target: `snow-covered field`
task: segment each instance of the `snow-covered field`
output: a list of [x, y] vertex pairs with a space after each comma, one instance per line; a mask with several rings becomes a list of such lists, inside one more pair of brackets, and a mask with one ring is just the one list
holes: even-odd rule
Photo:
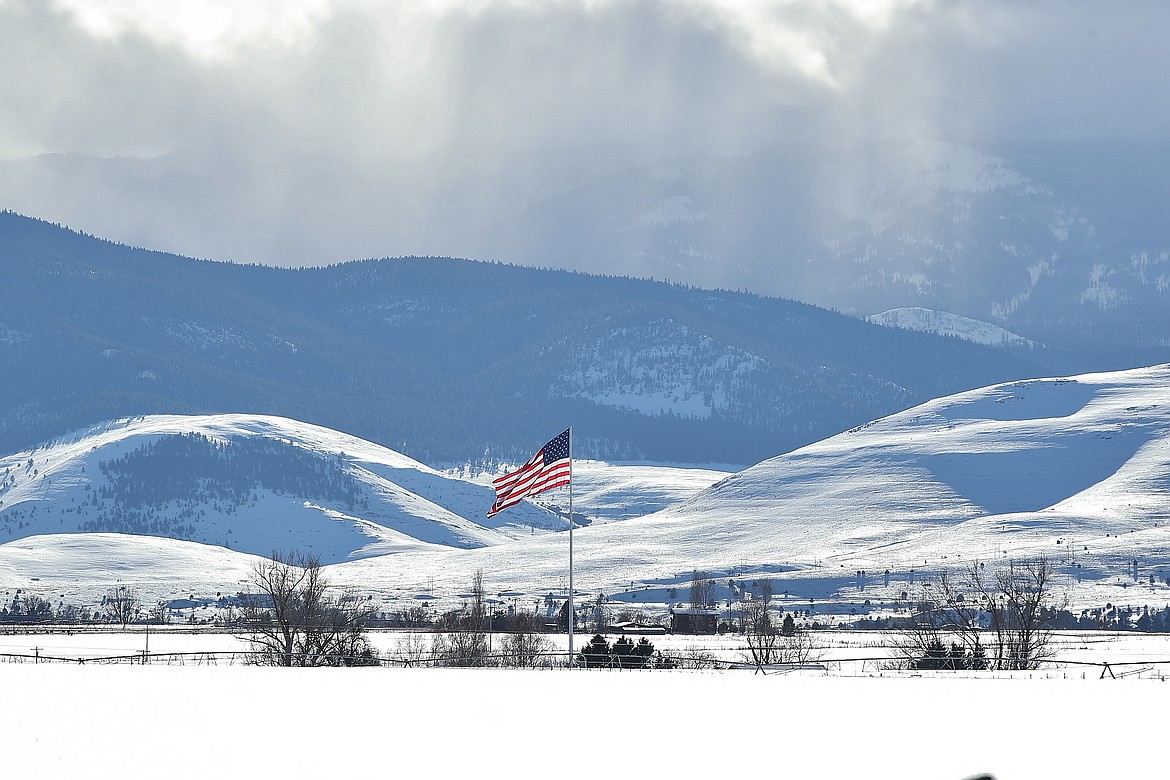
[[[8, 626], [0, 635], [0, 663], [142, 663], [144, 654], [151, 665], [246, 665], [251, 646], [245, 635], [224, 630], [173, 626], [138, 626], [128, 630], [54, 628], [25, 633]], [[1059, 631], [1052, 634], [1051, 653], [1034, 672], [938, 672], [943, 677], [970, 676], [982, 678], [1054, 679], [1114, 677], [1170, 678], [1170, 634], [1094, 631]], [[896, 677], [921, 676], [924, 672], [899, 670], [898, 644], [903, 637], [896, 632], [827, 630], [810, 632], [809, 667], [776, 672], [792, 676], [841, 677], [891, 676]], [[752, 657], [744, 636], [735, 634], [703, 636], [665, 634], [645, 636], [658, 652], [677, 660], [682, 667], [704, 666], [703, 660], [750, 666]], [[369, 633], [371, 643], [388, 663], [402, 666], [418, 659], [418, 647], [428, 646], [432, 633], [395, 630], [374, 630]], [[544, 634], [552, 654], [566, 654], [569, 639], [566, 634]], [[578, 652], [592, 634], [583, 630], [575, 635], [574, 646]], [[497, 646], [506, 634], [493, 634]], [[620, 635], [608, 634], [611, 641]]]
[[[897, 780], [959, 780], [989, 771], [999, 780], [1080, 779], [1158, 775], [1163, 725], [1156, 711], [1166, 683], [1149, 676], [1101, 679], [1095, 674], [1018, 674], [1014, 680], [965, 678], [941, 673], [918, 677], [875, 670], [862, 675], [820, 671], [764, 675], [740, 671], [529, 671], [380, 668], [288, 670], [246, 667], [37, 664], [0, 664], [5, 693], [0, 715], [4, 776], [31, 780], [66, 777], [144, 779], [278, 776], [284, 778], [367, 775], [594, 778], [603, 775], [703, 778], [755, 776]], [[1128, 636], [1110, 642], [1121, 654], [1161, 654], [1169, 638]], [[142, 634], [103, 636], [101, 650], [141, 648]], [[60, 636], [0, 637], [8, 648], [20, 643], [60, 649]], [[210, 648], [225, 637], [174, 637], [181, 646]]]

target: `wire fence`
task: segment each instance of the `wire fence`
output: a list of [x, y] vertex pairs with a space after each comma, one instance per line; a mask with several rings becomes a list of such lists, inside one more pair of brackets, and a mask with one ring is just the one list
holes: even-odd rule
[[[747, 672], [758, 674], [812, 674], [828, 676], [961, 677], [1013, 678], [1028, 677], [1095, 677], [1099, 679], [1149, 678], [1163, 680], [1170, 676], [1170, 657], [1156, 656], [1133, 658], [1070, 658], [1050, 657], [1031, 659], [1028, 669], [916, 669], [898, 654], [903, 647], [893, 642], [872, 642], [852, 653], [838, 644], [817, 644], [807, 648], [801, 659], [780, 663], [753, 663], [750, 646], [729, 642], [718, 645], [655, 652], [652, 656], [610, 656], [600, 659], [577, 652], [571, 665], [588, 671], [601, 670], [621, 672], [678, 671]], [[294, 654], [285, 665], [274, 653], [255, 650], [239, 650], [72, 652], [36, 646], [25, 652], [0, 651], [0, 663], [22, 664], [218, 666], [304, 666], [305, 657]], [[313, 666], [377, 666], [387, 668], [565, 669], [571, 666], [568, 652], [560, 649], [519, 654], [506, 652], [479, 652], [469, 655], [417, 650], [413, 652], [389, 651], [357, 656], [337, 655], [313, 656]]]

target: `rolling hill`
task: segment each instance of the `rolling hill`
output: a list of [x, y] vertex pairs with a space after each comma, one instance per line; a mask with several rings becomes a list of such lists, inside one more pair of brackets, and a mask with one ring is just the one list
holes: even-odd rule
[[[729, 583], [748, 591], [768, 580], [787, 608], [847, 612], [895, 602], [942, 571], [958, 571], [973, 564], [1046, 556], [1054, 561], [1073, 605], [1163, 603], [1170, 594], [1170, 365], [1127, 371], [1011, 382], [940, 398], [747, 468], [646, 516], [589, 525], [576, 531], [575, 585], [584, 596], [602, 593], [614, 603], [658, 605], [683, 600], [691, 571], [703, 570], [718, 578], [723, 599]], [[564, 591], [567, 584], [567, 535], [477, 526], [475, 534], [494, 535], [488, 543], [386, 545], [328, 567], [334, 580], [392, 604], [435, 598], [458, 599], [477, 568], [493, 590], [522, 601]], [[63, 589], [127, 581], [162, 590], [172, 580], [208, 591], [234, 587], [249, 556], [234, 549], [178, 540], [112, 534], [54, 533], [51, 522], [27, 530], [33, 535], [0, 546], [0, 570], [7, 578]], [[387, 457], [347, 438], [341, 445], [351, 466], [388, 477], [392, 468], [423, 475], [409, 488], [450, 513], [457, 504], [438, 500], [451, 491], [422, 490], [436, 475], [423, 467], [386, 463]], [[4, 462], [8, 481], [32, 459], [32, 484], [45, 491], [33, 474], [42, 458], [53, 484], [66, 480], [69, 444], [57, 445]], [[314, 435], [322, 452], [336, 452], [338, 435], [286, 422], [276, 426], [283, 438], [294, 426], [303, 445]], [[6, 522], [24, 522], [31, 510], [12, 515], [12, 503], [30, 483], [26, 474], [4, 493]], [[392, 527], [389, 509], [380, 505], [349, 512]], [[450, 537], [464, 528], [432, 509], [427, 521]], [[303, 526], [290, 523], [285, 539], [315, 541]], [[38, 523], [61, 508], [36, 510]], [[487, 487], [479, 485], [476, 500], [486, 506]], [[134, 439], [120, 436], [122, 458]], [[175, 563], [188, 558], [199, 562], [195, 568]], [[563, 490], [548, 500], [563, 503]]]
[[261, 556], [290, 546], [315, 555], [327, 564], [421, 547], [475, 547], [496, 544], [516, 535], [564, 529], [567, 521], [543, 509], [527, 504], [489, 520], [484, 516], [494, 497], [492, 488], [447, 476], [393, 451], [335, 431], [282, 418], [244, 415], [156, 416], [123, 420], [97, 427], [35, 451], [0, 459], [0, 537], [12, 541], [39, 534], [120, 533], [185, 540]]

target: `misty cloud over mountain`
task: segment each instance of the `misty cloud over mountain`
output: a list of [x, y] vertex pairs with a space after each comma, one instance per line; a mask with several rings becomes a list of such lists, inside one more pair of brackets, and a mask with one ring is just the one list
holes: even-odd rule
[[[0, 97], [0, 157], [12, 160], [43, 154], [80, 154], [102, 160], [51, 160], [6, 167], [2, 196], [10, 208], [184, 254], [294, 264], [423, 251], [477, 255], [453, 225], [491, 223], [510, 212], [600, 176], [688, 153], [735, 151], [783, 141], [846, 163], [866, 153], [860, 142], [873, 137], [1100, 137], [1124, 140], [1163, 136], [1168, 126], [1168, 55], [1160, 39], [1170, 12], [1158, 3], [1136, 3], [1108, 11], [1053, 2], [958, 5], [910, 1], [874, 3], [593, 2], [411, 3], [382, 8], [346, 1], [235, 5], [210, 3], [202, 12], [162, 12], [147, 4], [7, 1], [0, 4], [0, 67], [6, 75]], [[72, 200], [47, 213], [62, 165], [79, 179]], [[139, 214], [120, 214], [107, 199], [134, 194]]]
[[410, 254], [459, 256], [672, 280], [793, 297], [863, 315], [908, 305], [950, 311], [1046, 341], [1081, 340], [1102, 315], [1132, 343], [1160, 349], [1170, 267], [1170, 233], [1157, 205], [1169, 200], [1170, 56], [1161, 39], [1170, 11], [1157, 3], [1136, 3], [1109, 10], [1061, 3], [797, 2], [438, 2], [380, 6], [345, 0], [219, 5], [165, 12], [148, 3], [8, 2], [0, 3], [0, 142], [0, 206], [131, 244], [194, 256], [291, 266]]

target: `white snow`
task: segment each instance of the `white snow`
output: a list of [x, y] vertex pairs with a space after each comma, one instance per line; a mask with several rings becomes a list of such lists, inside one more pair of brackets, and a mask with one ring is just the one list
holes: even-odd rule
[[656, 204], [648, 211], [638, 216], [636, 222], [644, 226], [665, 227], [673, 224], [698, 222], [706, 218], [706, 213], [695, 210], [693, 199], [680, 195], [675, 195]]
[[[1155, 776], [1163, 729], [1160, 719], [1141, 710], [1141, 702], [1156, 701], [1164, 687], [1152, 681], [829, 678], [731, 673], [377, 669], [286, 670], [238, 667], [69, 666], [24, 664], [6, 669], [5, 707], [0, 709], [0, 730], [6, 739], [5, 774], [25, 780], [55, 780], [62, 777], [195, 780], [225, 776], [302, 778], [365, 775], [380, 765], [452, 776], [487, 776], [511, 750], [523, 756], [520, 777], [540, 773], [573, 780], [597, 777], [599, 761], [624, 774], [674, 778], [716, 778], [748, 772], [812, 778], [865, 778], [869, 780], [960, 780], [990, 771], [999, 780], [1046, 778], [1078, 780], [1125, 776]], [[1005, 713], [1030, 713], [1026, 739], [1018, 737]], [[286, 750], [292, 733], [307, 735], [301, 749]], [[1091, 740], [1091, 747], [1068, 742], [1072, 734]], [[461, 716], [465, 703], [487, 715]], [[613, 722], [617, 712], [626, 719], [610, 729], [595, 725]], [[700, 724], [679, 717], [691, 712]]]
[[[1072, 604], [1086, 608], [1112, 602], [1161, 604], [1170, 600], [1170, 589], [1162, 583], [1170, 555], [1170, 367], [1010, 383], [937, 400], [733, 474], [692, 498], [645, 517], [581, 529], [575, 543], [576, 587], [634, 603], [669, 600], [664, 590], [683, 586], [694, 568], [736, 578], [770, 577], [783, 598], [828, 611], [866, 599], [885, 600], [944, 569], [958, 570], [974, 562], [1047, 555], [1056, 559]], [[501, 588], [538, 595], [564, 585], [568, 549], [563, 534], [518, 541], [479, 550], [443, 552], [450, 579], [439, 578], [438, 587], [456, 588], [476, 567]], [[410, 591], [408, 570], [435, 567], [411, 553], [393, 559], [361, 560], [337, 569], [358, 583], [383, 582]], [[870, 572], [863, 591], [855, 582], [856, 571]], [[873, 573], [891, 570], [889, 585]]]
[[993, 324], [947, 312], [918, 307], [903, 307], [889, 310], [867, 317], [868, 321], [885, 326], [956, 337], [976, 343], [993, 346], [1035, 346], [1034, 342]]
[[669, 319], [634, 328], [617, 328], [597, 334], [584, 334], [582, 343], [573, 347], [590, 358], [583, 362], [596, 368], [563, 374], [549, 391], [553, 396], [582, 398], [601, 405], [634, 411], [647, 416], [670, 414], [693, 419], [709, 418], [714, 411], [728, 408], [747, 375], [767, 368], [767, 362], [757, 355], [713, 339]]
[[[724, 477], [716, 473], [646, 472], [624, 483], [606, 466], [579, 468], [575, 509], [600, 521], [574, 532], [575, 587], [583, 594], [603, 593], [614, 602], [636, 606], [671, 602], [697, 569], [713, 573], [724, 590], [727, 580], [771, 578], [781, 603], [839, 617], [864, 600], [887, 602], [942, 570], [960, 570], [974, 562], [1047, 555], [1055, 560], [1072, 607], [1170, 603], [1170, 466], [1170, 365], [1145, 369], [1008, 383], [936, 400]], [[252, 557], [222, 547], [122, 535], [51, 534], [47, 528], [38, 535], [0, 546], [0, 569], [7, 583], [30, 583], [33, 576], [47, 592], [80, 593], [123, 581], [163, 596], [168, 586], [205, 593], [235, 589]], [[481, 569], [489, 588], [524, 602], [567, 588], [568, 535], [521, 532], [471, 549], [420, 543], [398, 536], [373, 542], [377, 554], [328, 566], [331, 579], [393, 607], [425, 593], [448, 598], [465, 591], [472, 572]], [[408, 469], [410, 460], [345, 436], [346, 455], [384, 470]], [[51, 488], [24, 477], [7, 493], [47, 499], [51, 490], [67, 490], [68, 469], [59, 467]], [[268, 419], [262, 424], [338, 446], [339, 433]], [[70, 444], [3, 461], [24, 470], [28, 461], [70, 456]], [[712, 486], [643, 517], [624, 519], [638, 508], [653, 510], [714, 478]], [[217, 421], [218, 430], [261, 425], [254, 417]], [[541, 499], [564, 512], [568, 492], [561, 488]], [[461, 482], [488, 505], [487, 486]], [[112, 446], [133, 446], [133, 441], [108, 430]], [[424, 469], [414, 469], [429, 479], [455, 481]]]

